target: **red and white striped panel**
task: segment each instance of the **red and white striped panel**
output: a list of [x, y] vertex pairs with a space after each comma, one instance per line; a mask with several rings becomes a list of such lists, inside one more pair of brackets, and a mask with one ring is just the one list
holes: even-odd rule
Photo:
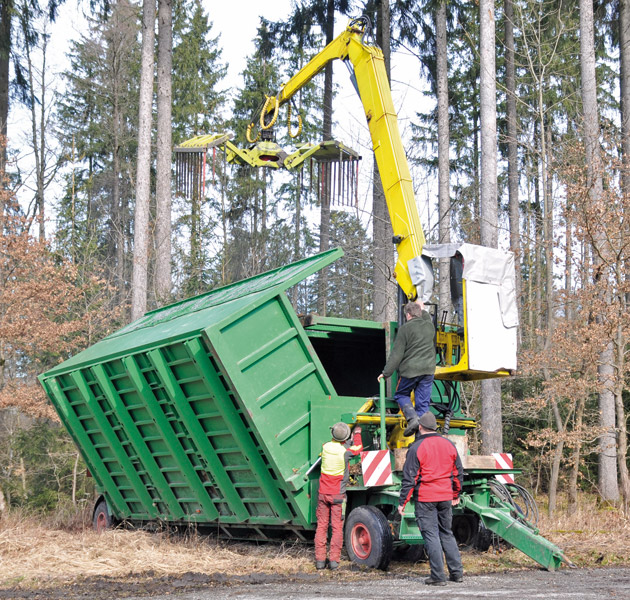
[[[493, 453], [495, 460], [496, 464], [496, 468], [501, 469], [513, 469], [513, 462], [512, 455], [508, 453]], [[498, 481], [505, 484], [509, 484], [514, 483], [514, 474], [499, 474], [494, 476]]]
[[369, 487], [385, 485], [390, 485], [393, 483], [391, 461], [389, 450], [380, 450], [378, 451], [367, 451], [361, 453], [361, 462], [364, 486]]

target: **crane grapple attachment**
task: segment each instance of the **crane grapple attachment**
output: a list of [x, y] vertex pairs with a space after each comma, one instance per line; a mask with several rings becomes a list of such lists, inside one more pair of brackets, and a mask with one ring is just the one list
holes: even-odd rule
[[350, 206], [358, 204], [358, 161], [362, 158], [357, 152], [339, 141], [333, 140], [324, 141], [316, 144], [304, 144], [289, 153], [273, 140], [270, 130], [263, 130], [258, 140], [247, 148], [240, 148], [231, 142], [231, 134], [202, 135], [191, 138], [175, 148], [176, 178], [176, 191], [188, 198], [204, 198], [210, 168], [212, 173], [212, 182], [215, 178], [217, 160], [239, 165], [293, 171], [301, 170], [308, 161], [310, 174], [311, 189], [316, 192], [319, 201], [328, 204], [334, 203]]

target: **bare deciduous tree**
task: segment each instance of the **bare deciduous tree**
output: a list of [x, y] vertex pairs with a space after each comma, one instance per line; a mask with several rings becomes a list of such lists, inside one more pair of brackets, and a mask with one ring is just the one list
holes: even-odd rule
[[136, 200], [134, 224], [134, 248], [131, 317], [134, 321], [141, 317], [146, 310], [147, 302], [149, 222], [150, 192], [151, 134], [154, 63], [155, 13], [155, 0], [144, 0], [143, 5], [142, 30], [142, 51], [139, 108], [138, 143], [138, 153], [136, 183]]
[[[479, 6], [480, 14], [480, 112], [481, 146], [480, 222], [481, 245], [496, 248], [498, 244], [497, 168], [496, 117], [496, 70], [494, 0], [480, 0]], [[501, 388], [500, 381], [495, 379], [482, 380], [482, 441], [484, 453], [501, 452], [503, 447], [502, 432]]]
[[157, 303], [163, 303], [169, 299], [172, 287], [171, 264], [171, 187], [172, 137], [171, 133], [172, 83], [172, 47], [173, 39], [172, 16], [172, 0], [159, 0], [158, 15], [158, 53], [157, 76], [157, 153], [156, 176], [156, 221], [155, 244], [156, 249], [155, 276], [155, 290]]
[[[600, 133], [597, 91], [593, 12], [592, 0], [580, 0], [580, 49], [581, 85], [583, 112], [583, 126], [589, 194], [591, 202], [594, 207], [603, 200], [602, 166], [599, 137]], [[619, 495], [617, 475], [615, 417], [615, 400], [613, 391], [614, 371], [614, 358], [613, 343], [611, 339], [600, 355], [598, 368], [599, 378], [599, 397], [600, 425], [606, 431], [600, 437], [599, 472], [599, 485], [602, 498], [615, 501]], [[595, 278], [609, 278], [607, 263], [609, 253], [605, 232], [600, 229], [593, 236], [593, 249], [595, 272]], [[600, 319], [605, 317], [599, 314]]]

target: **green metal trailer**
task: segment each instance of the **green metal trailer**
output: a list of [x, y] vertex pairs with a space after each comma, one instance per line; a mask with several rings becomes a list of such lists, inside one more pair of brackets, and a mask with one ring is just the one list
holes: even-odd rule
[[[100, 496], [94, 511], [95, 526], [102, 527], [116, 521], [208, 524], [225, 537], [272, 539], [289, 535], [308, 540], [314, 531], [318, 470], [314, 468], [323, 442], [329, 440], [329, 426], [343, 418], [348, 422], [367, 421], [363, 435], [366, 448], [385, 448], [395, 410], [386, 416], [387, 402], [383, 397], [362, 414], [385, 360], [392, 332], [390, 325], [365, 321], [298, 317], [285, 292], [343, 254], [336, 249], [151, 312], [40, 376], [40, 381], [94, 477]], [[392, 484], [366, 487], [360, 472], [354, 475], [348, 491], [346, 546], [353, 561], [375, 567], [387, 567], [394, 548], [423, 543], [411, 514], [396, 518], [400, 474], [394, 470]], [[555, 569], [563, 559], [562, 553], [522, 522], [513, 505], [492, 495], [487, 482], [495, 473], [480, 471], [467, 475], [463, 507], [458, 510], [468, 536], [483, 524], [526, 552], [546, 568]], [[515, 523], [527, 530], [514, 537]], [[436, 386], [437, 402], [442, 391]]]

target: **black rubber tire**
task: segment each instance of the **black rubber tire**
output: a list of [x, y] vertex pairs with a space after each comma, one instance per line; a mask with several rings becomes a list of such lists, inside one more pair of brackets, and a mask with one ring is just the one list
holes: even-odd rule
[[97, 503], [93, 515], [93, 527], [95, 531], [100, 532], [113, 527], [113, 520], [105, 500], [101, 498]]
[[351, 560], [359, 565], [385, 570], [389, 564], [393, 553], [393, 540], [390, 525], [384, 514], [377, 508], [373, 506], [359, 506], [351, 511], [346, 520], [345, 529], [345, 541], [346, 549]]
[[493, 535], [492, 531], [486, 528], [480, 520], [477, 532], [472, 545], [474, 549], [484, 552], [486, 552], [490, 547], [492, 545]]
[[463, 514], [465, 515], [454, 515], [452, 523], [452, 530], [456, 540], [459, 545], [468, 546], [473, 546], [477, 537], [479, 529], [479, 518], [475, 515]]
[[413, 563], [420, 562], [424, 562], [428, 560], [424, 544], [404, 544], [394, 549], [394, 559], [401, 562], [409, 562]]

